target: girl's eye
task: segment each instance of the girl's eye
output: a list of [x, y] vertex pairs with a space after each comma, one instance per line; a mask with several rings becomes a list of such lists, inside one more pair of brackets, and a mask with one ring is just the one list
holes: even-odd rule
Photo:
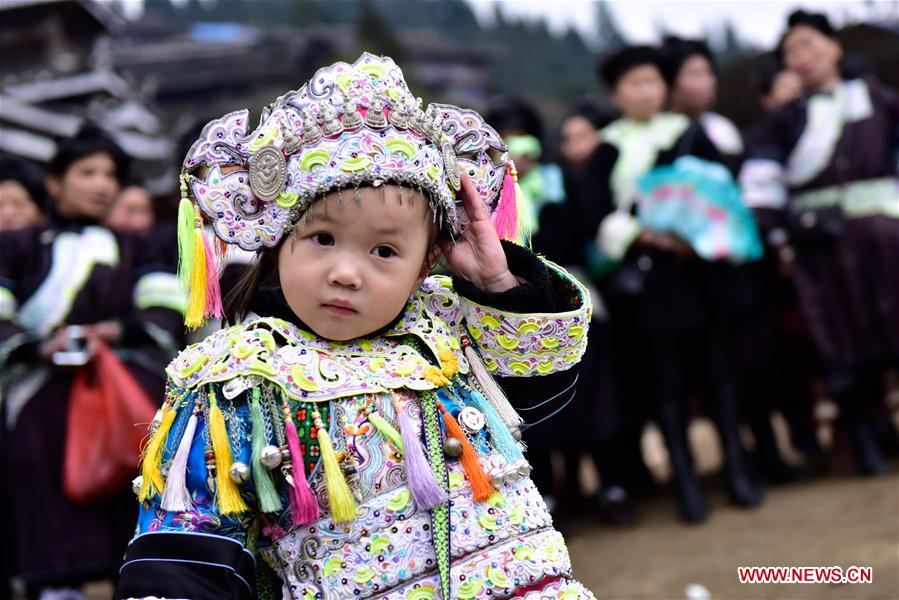
[[333, 245], [334, 239], [332, 235], [325, 233], [318, 233], [313, 235], [310, 239], [315, 243], [322, 246]]
[[395, 255], [396, 253], [393, 249], [387, 246], [377, 246], [372, 252], [377, 256], [381, 258], [389, 258]]

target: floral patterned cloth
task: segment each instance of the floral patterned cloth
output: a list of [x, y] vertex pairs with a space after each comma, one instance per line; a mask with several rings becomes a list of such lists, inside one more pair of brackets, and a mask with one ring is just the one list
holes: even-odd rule
[[[536, 376], [569, 369], [583, 354], [591, 307], [585, 290], [561, 268], [550, 265], [559, 290], [564, 290], [566, 312], [522, 315], [479, 305], [455, 293], [449, 279], [435, 276], [424, 281], [393, 328], [381, 336], [337, 343], [323, 340], [284, 321], [265, 317], [223, 330], [182, 352], [169, 366], [172, 404], [178, 412], [169, 432], [162, 458], [163, 475], [171, 464], [194, 408], [199, 417], [187, 465], [187, 486], [193, 501], [188, 511], [163, 511], [158, 493], [142, 504], [135, 539], [148, 532], [198, 532], [236, 539], [269, 565], [283, 581], [283, 598], [440, 598], [441, 590], [433, 512], [418, 509], [407, 485], [402, 453], [373, 423], [372, 412], [396, 424], [396, 405], [407, 413], [420, 440], [425, 434], [424, 406], [437, 398], [455, 415], [471, 405], [469, 392], [476, 383], [462, 347], [462, 333], [467, 331], [487, 367], [500, 374], [521, 377]], [[467, 432], [485, 473], [490, 474], [495, 490], [486, 502], [476, 502], [464, 470], [456, 458], [446, 457], [449, 577], [453, 597], [591, 598], [590, 592], [572, 581], [567, 549], [522, 461], [507, 461], [484, 429]], [[234, 461], [251, 464], [250, 395], [261, 388], [262, 403], [285, 404], [296, 425], [305, 457], [308, 482], [322, 509], [319, 520], [297, 526], [291, 521], [286, 480], [273, 475], [284, 508], [279, 513], [260, 513], [252, 477], [240, 485], [240, 493], [250, 510], [237, 515], [221, 515], [210, 475], [209, 399], [214, 397], [225, 418]], [[319, 410], [339, 459], [353, 465], [346, 478], [359, 507], [352, 522], [336, 523], [329, 511], [325, 479], [311, 414]], [[270, 439], [277, 444], [284, 424], [272, 421]]]

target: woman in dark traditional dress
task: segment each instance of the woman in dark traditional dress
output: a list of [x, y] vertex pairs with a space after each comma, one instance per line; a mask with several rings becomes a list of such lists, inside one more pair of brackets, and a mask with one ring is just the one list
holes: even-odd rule
[[150, 240], [114, 233], [98, 224], [115, 199], [128, 164], [121, 150], [93, 129], [63, 143], [48, 169], [47, 188], [53, 200], [49, 224], [0, 234], [0, 358], [2, 405], [3, 500], [9, 533], [3, 537], [12, 577], [24, 582], [32, 596], [39, 597], [46, 588], [75, 588], [83, 581], [113, 577], [134, 524], [135, 510], [129, 485], [104, 500], [85, 505], [74, 505], [63, 492], [63, 469], [68, 405], [74, 370], [54, 364], [54, 354], [67, 347], [67, 326], [82, 325], [88, 353], [99, 340], [113, 348], [151, 398], [158, 398], [163, 391], [162, 367], [180, 342], [184, 294], [174, 274], [159, 271]]
[[[773, 353], [770, 348], [773, 334], [763, 303], [766, 271], [764, 262], [736, 263], [721, 261], [706, 266], [718, 289], [731, 290], [730, 303], [738, 309], [725, 331], [725, 346], [729, 352], [744, 419], [750, 424], [755, 440], [755, 454], [764, 476], [770, 481], [792, 481], [801, 476], [799, 472], [785, 463], [778, 450], [770, 418], [774, 408], [776, 367], [769, 359]], [[717, 97], [717, 80], [715, 60], [707, 44], [701, 40], [692, 40], [669, 36], [663, 42], [663, 73], [669, 86], [668, 104], [670, 110], [697, 121], [720, 153], [727, 167], [736, 175], [745, 156], [742, 136], [733, 123], [726, 117], [713, 111]]]
[[883, 367], [899, 363], [899, 270], [895, 267], [899, 249], [899, 182], [896, 157], [899, 122], [899, 102], [896, 92], [871, 77], [843, 80], [840, 71], [841, 47], [826, 16], [798, 11], [791, 14], [779, 50], [785, 66], [801, 75], [806, 93], [768, 116], [750, 140], [750, 156], [740, 173], [745, 197], [795, 256], [790, 269], [805, 319], [822, 361], [828, 391], [838, 403], [860, 473], [884, 474], [888, 467], [875, 442], [867, 412], [873, 402], [882, 399]]
[[725, 481], [732, 500], [738, 505], [751, 506], [760, 502], [760, 492], [748, 476], [737, 430], [737, 398], [724, 347], [723, 330], [736, 308], [730, 291], [721, 289], [709, 274], [716, 264], [700, 261], [687, 243], [672, 234], [643, 227], [633, 215], [637, 178], [657, 166], [668, 165], [685, 154], [721, 163], [721, 155], [700, 126], [683, 115], [661, 112], [666, 94], [658, 50], [647, 47], [629, 47], [607, 58], [601, 66], [601, 75], [611, 92], [611, 99], [624, 116], [601, 131], [602, 142], [590, 160], [589, 170], [594, 176], [593, 193], [571, 199], [577, 203], [576, 238], [592, 255], [592, 267], [609, 310], [618, 387], [626, 395], [625, 406], [643, 406], [643, 410], [631, 410], [635, 427], [647, 418], [657, 418], [670, 452], [676, 491], [684, 519], [692, 523], [706, 519], [707, 509], [696, 479], [686, 439], [686, 409], [690, 372], [700, 372], [722, 440], [725, 459]]

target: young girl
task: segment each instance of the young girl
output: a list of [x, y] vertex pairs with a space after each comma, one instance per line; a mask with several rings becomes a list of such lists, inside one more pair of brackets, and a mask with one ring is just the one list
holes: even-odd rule
[[[150, 439], [135, 488], [142, 506], [138, 526], [122, 567], [118, 595], [205, 598], [483, 598], [487, 597], [592, 598], [588, 591], [572, 579], [566, 548], [531, 480], [516, 437], [521, 420], [489, 372], [498, 376], [527, 421], [537, 421], [570, 400], [591, 310], [584, 288], [563, 271], [496, 235], [513, 236], [516, 216], [514, 173], [501, 138], [474, 112], [443, 104], [420, 109], [393, 60], [364, 54], [354, 64], [338, 63], [318, 71], [301, 90], [287, 93], [264, 111], [259, 128], [247, 134], [247, 111], [237, 111], [209, 124], [187, 155], [180, 241], [192, 290], [187, 322], [194, 326], [222, 310], [216, 296], [215, 250], [202, 233], [204, 214], [219, 239], [261, 253], [255, 266], [229, 296], [224, 311], [231, 322], [257, 314], [188, 348], [169, 367], [169, 392]], [[439, 252], [454, 277], [426, 277]], [[199, 211], [185, 198], [191, 191]]]

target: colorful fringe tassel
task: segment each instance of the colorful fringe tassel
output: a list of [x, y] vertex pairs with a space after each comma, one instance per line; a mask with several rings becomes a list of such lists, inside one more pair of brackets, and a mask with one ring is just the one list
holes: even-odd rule
[[398, 450], [402, 453], [405, 453], [404, 441], [400, 433], [383, 417], [378, 412], [367, 409], [366, 414], [367, 418], [377, 431], [386, 438]]
[[261, 512], [266, 513], [273, 513], [282, 510], [282, 503], [268, 471], [261, 462], [261, 451], [266, 444], [265, 429], [265, 424], [260, 403], [260, 390], [256, 386], [252, 391], [252, 397], [250, 411], [250, 416], [252, 427], [252, 473]]
[[158, 493], [162, 493], [165, 487], [165, 482], [160, 470], [164, 450], [168, 435], [177, 413], [171, 404], [165, 404], [160, 411], [160, 419], [157, 426], [144, 450], [141, 464], [142, 484], [138, 498], [141, 503]]
[[186, 183], [182, 182], [182, 195], [179, 205], [177, 221], [178, 267], [178, 276], [185, 290], [189, 289], [193, 267], [192, 262], [194, 254], [194, 226], [197, 216], [194, 206], [187, 197]]
[[187, 486], [186, 479], [187, 465], [192, 444], [198, 422], [198, 406], [195, 404], [169, 469], [162, 498], [161, 506], [165, 511], [176, 512], [188, 510], [192, 504], [192, 498]]
[[404, 407], [394, 398], [393, 402], [405, 450], [404, 455], [404, 463], [407, 482], [415, 503], [420, 510], [428, 511], [448, 501], [448, 496], [445, 491], [441, 489], [425, 456], [421, 441]]
[[195, 329], [201, 327], [205, 322], [204, 316], [206, 311], [206, 290], [207, 280], [206, 247], [202, 227], [202, 222], [198, 216], [193, 235], [191, 268], [189, 288], [188, 306], [185, 317], [185, 323], [188, 328]]
[[468, 396], [479, 410], [485, 414], [488, 432], [493, 446], [504, 458], [509, 465], [525, 459], [520, 446], [498, 413], [479, 391], [472, 389]]
[[486, 501], [494, 492], [491, 480], [482, 468], [476, 451], [471, 444], [459, 424], [441, 402], [436, 404], [442, 414], [447, 435], [460, 441], [462, 449], [459, 459], [471, 486], [474, 499], [479, 502]]
[[497, 412], [508, 427], [519, 427], [524, 421], [511, 404], [502, 388], [497, 383], [484, 364], [477, 352], [473, 347], [467, 335], [463, 332], [460, 336], [466, 358], [470, 364], [471, 370], [489, 403]]
[[339, 465], [329, 434], [323, 423], [319, 412], [315, 410], [312, 414], [317, 431], [317, 438], [320, 449], [322, 463], [324, 467], [329, 503], [333, 521], [339, 523], [349, 522], [355, 519], [357, 512], [357, 505]]
[[497, 233], [501, 239], [512, 241], [519, 244], [525, 244], [524, 228], [522, 222], [525, 216], [524, 208], [521, 204], [525, 200], [517, 181], [517, 173], [514, 162], [510, 160], [507, 166], [499, 201], [498, 205], [492, 217]]
[[204, 240], [204, 251], [206, 267], [206, 278], [205, 287], [206, 295], [205, 299], [204, 320], [211, 318], [221, 319], [224, 313], [222, 303], [218, 270], [217, 263], [212, 244], [207, 236], [203, 236]]
[[291, 459], [292, 476], [293, 482], [289, 487], [289, 496], [291, 516], [295, 525], [302, 525], [318, 519], [320, 515], [318, 502], [309, 485], [306, 477], [305, 466], [298, 435], [289, 406], [286, 402], [282, 406], [282, 411], [285, 424], [286, 439]]
[[220, 409], [214, 393], [209, 392], [209, 433], [212, 443], [216, 464], [216, 485], [217, 499], [220, 512], [224, 515], [241, 514], [249, 509], [240, 494], [237, 484], [231, 479], [230, 470], [233, 462], [229, 437], [223, 414]]
[[185, 323], [191, 330], [203, 326], [208, 318], [221, 318], [223, 314], [218, 268], [217, 251], [223, 258], [225, 249], [217, 246], [203, 233], [204, 223], [201, 215], [189, 199], [186, 179], [183, 177], [180, 185], [181, 197], [178, 214], [178, 243], [179, 255], [178, 274], [183, 286], [188, 292], [188, 305], [185, 315]]

